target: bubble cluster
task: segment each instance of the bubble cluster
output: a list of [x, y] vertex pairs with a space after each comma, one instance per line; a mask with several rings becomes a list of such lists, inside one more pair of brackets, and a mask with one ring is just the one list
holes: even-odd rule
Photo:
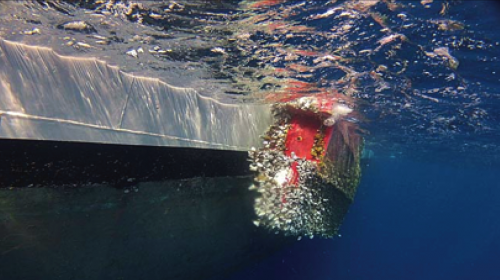
[[[318, 167], [316, 163], [298, 158], [292, 158], [285, 156], [283, 152], [266, 148], [248, 152], [254, 168], [251, 168], [259, 173], [255, 178], [256, 183], [249, 188], [258, 192], [259, 194], [254, 203], [257, 218], [254, 222], [255, 225], [264, 227], [276, 233], [282, 233], [299, 237], [306, 236], [312, 238], [317, 235], [328, 238], [332, 237], [336, 232], [335, 226], [330, 222], [332, 206], [329, 202], [328, 189], [334, 187], [324, 182], [316, 172]], [[299, 177], [295, 184], [288, 184], [287, 180], [290, 176], [291, 165], [296, 165]]]

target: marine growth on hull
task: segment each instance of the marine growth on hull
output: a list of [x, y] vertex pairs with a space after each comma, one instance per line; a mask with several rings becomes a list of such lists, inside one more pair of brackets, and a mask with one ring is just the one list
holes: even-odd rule
[[257, 218], [253, 223], [276, 233], [297, 236], [298, 240], [305, 236], [312, 238], [316, 236], [330, 238], [337, 234], [339, 227], [356, 190], [360, 175], [359, 156], [361, 141], [356, 125], [353, 121], [353, 105], [348, 103], [342, 95], [324, 94], [325, 95], [305, 96], [282, 100], [273, 105], [275, 122], [263, 136], [263, 146], [258, 149], [252, 149], [249, 153], [251, 170], [256, 172], [255, 183], [249, 188], [259, 193], [254, 205]]

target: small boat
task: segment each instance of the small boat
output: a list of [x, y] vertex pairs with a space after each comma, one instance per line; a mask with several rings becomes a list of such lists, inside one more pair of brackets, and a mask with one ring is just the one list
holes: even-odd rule
[[[102, 49], [95, 47], [106, 41], [95, 34], [91, 23], [75, 20], [44, 29], [34, 21], [17, 21], [12, 25], [29, 31], [0, 33], [0, 271], [4, 279], [198, 279], [222, 276], [266, 256], [304, 236], [334, 237], [355, 194], [359, 178], [359, 154], [362, 143], [336, 108], [341, 100], [333, 95], [317, 96], [311, 99], [298, 95], [249, 101], [220, 94], [224, 88], [213, 79], [203, 79], [199, 69], [189, 72], [187, 64], [176, 70], [152, 71], [144, 49], [117, 42], [114, 48]], [[258, 189], [266, 191], [268, 179], [279, 184], [279, 189], [326, 190], [320, 200], [326, 212], [318, 212], [313, 228], [289, 216], [275, 228], [270, 222], [276, 219], [271, 212], [262, 213], [262, 193], [247, 190], [257, 181], [263, 180]], [[256, 156], [249, 157], [249, 153], [282, 153], [291, 166], [280, 174], [276, 166], [254, 170], [253, 164], [262, 164]], [[303, 159], [302, 164], [315, 166], [316, 183], [310, 184], [299, 180], [306, 175], [295, 162], [298, 157]], [[30, 4], [11, 1], [0, 4], [1, 10], [22, 14], [30, 11]], [[281, 136], [283, 146], [271, 145], [260, 137], [271, 137], [275, 126], [291, 125]], [[286, 209], [293, 199], [288, 192], [279, 198]], [[289, 124], [274, 111], [279, 107], [287, 112]], [[169, 69], [171, 62], [164, 62], [159, 69]], [[311, 105], [307, 110], [300, 109], [304, 102]], [[91, 37], [97, 45], [85, 43]], [[151, 49], [155, 54], [165, 50]], [[318, 102], [330, 105], [317, 107]], [[49, 8], [39, 13], [51, 13]]]

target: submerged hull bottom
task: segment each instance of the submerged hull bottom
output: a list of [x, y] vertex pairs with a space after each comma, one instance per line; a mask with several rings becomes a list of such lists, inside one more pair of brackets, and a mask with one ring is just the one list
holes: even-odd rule
[[[203, 279], [225, 275], [275, 251], [294, 240], [279, 235], [275, 235], [253, 225], [254, 214], [253, 205], [255, 194], [247, 190], [253, 179], [246, 175], [246, 153], [198, 150], [195, 162], [192, 150], [175, 150], [167, 148], [100, 145], [80, 143], [44, 142], [1, 140], [2, 187], [0, 191], [0, 268], [4, 279]], [[188, 155], [193, 162], [177, 160]]]

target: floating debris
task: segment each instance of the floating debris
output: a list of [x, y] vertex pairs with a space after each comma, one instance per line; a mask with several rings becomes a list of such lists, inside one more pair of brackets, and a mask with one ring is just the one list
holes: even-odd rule
[[34, 29], [24, 31], [23, 33], [22, 31], [22, 34], [27, 35], [41, 34], [41, 33], [40, 29], [36, 28], [32, 28]]
[[135, 58], [138, 58], [138, 51], [134, 49], [132, 49], [128, 51], [127, 50], [126, 54]]
[[75, 31], [87, 33], [93, 33], [97, 32], [95, 28], [90, 24], [84, 21], [79, 20], [81, 21], [71, 21], [61, 24], [57, 25], [57, 28], [66, 30], [70, 30]]
[[214, 47], [216, 48], [212, 48], [211, 51], [211, 52], [215, 53], [226, 54], [226, 52], [223, 48], [219, 47]]
[[450, 54], [449, 49], [448, 47], [440, 47], [433, 50], [435, 51], [432, 52], [425, 52], [426, 55], [432, 58], [438, 57], [442, 59], [447, 62], [447, 66], [454, 70], [458, 69], [459, 64], [459, 60], [454, 57]]
[[399, 38], [402, 42], [403, 41], [407, 40], [406, 36], [398, 33], [399, 34], [392, 34], [382, 38], [376, 43], [381, 44], [373, 51], [378, 51], [379, 49], [385, 45], [395, 41]]
[[452, 20], [447, 20], [432, 20], [429, 22], [438, 25], [438, 30], [447, 31], [452, 31], [461, 30], [465, 28], [465, 27], [464, 23], [458, 21]]

